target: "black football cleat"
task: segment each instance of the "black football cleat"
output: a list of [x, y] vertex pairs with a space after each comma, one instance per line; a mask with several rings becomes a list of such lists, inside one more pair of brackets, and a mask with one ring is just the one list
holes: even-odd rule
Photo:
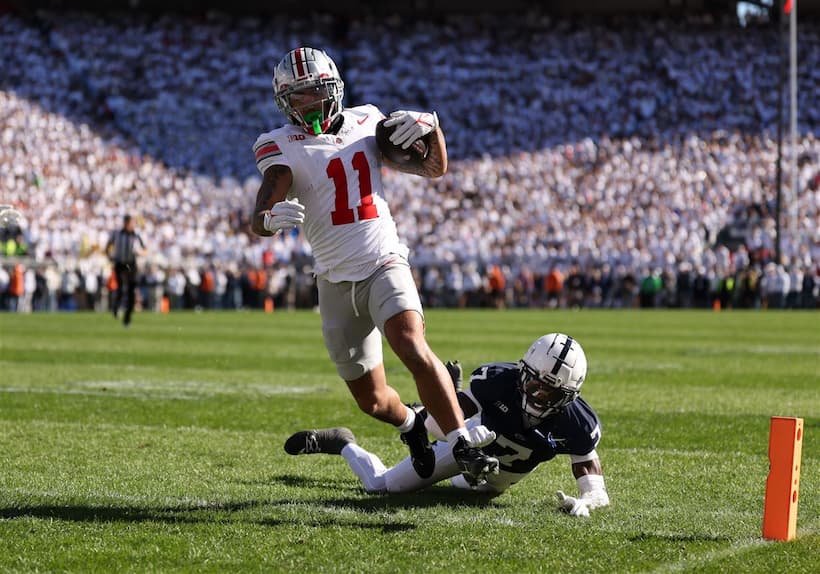
[[464, 436], [457, 438], [452, 450], [453, 456], [456, 462], [465, 478], [471, 485], [476, 486], [485, 483], [488, 475], [498, 473], [499, 463], [497, 459], [486, 454], [479, 448], [470, 446]]
[[354, 434], [348, 429], [344, 427], [336, 427], [327, 429], [300, 431], [292, 435], [285, 441], [284, 449], [289, 455], [316, 454], [321, 453], [339, 455], [346, 444], [357, 443]]
[[445, 366], [452, 380], [455, 391], [460, 392], [463, 387], [463, 371], [460, 363], [457, 359], [456, 361], [446, 361]]
[[417, 474], [424, 479], [429, 478], [433, 474], [435, 467], [435, 455], [428, 438], [428, 434], [424, 423], [428, 415], [426, 409], [417, 409], [410, 405], [407, 405], [415, 409], [416, 415], [413, 427], [407, 432], [401, 434], [401, 440], [409, 447], [412, 464]]

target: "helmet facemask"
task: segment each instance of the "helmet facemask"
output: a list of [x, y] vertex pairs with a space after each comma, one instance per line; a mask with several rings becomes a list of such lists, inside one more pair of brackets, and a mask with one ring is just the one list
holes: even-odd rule
[[539, 420], [560, 411], [575, 399], [580, 392], [576, 389], [561, 385], [557, 380], [551, 380], [540, 378], [537, 372], [522, 360], [519, 364], [520, 376], [520, 388], [522, 396], [522, 409], [528, 416]]

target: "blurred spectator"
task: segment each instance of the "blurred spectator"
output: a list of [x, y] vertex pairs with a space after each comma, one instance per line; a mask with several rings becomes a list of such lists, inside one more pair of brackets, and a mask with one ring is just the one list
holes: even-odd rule
[[559, 306], [562, 302], [562, 295], [564, 284], [564, 279], [563, 274], [558, 267], [553, 265], [547, 274], [544, 281], [544, 289], [546, 296], [546, 303], [547, 307], [552, 308]]
[[[776, 75], [758, 73], [775, 65], [774, 28], [688, 18], [623, 18], [578, 22], [539, 14], [448, 17], [439, 22], [401, 18], [362, 18], [352, 23], [344, 46], [336, 41], [333, 19], [299, 19], [273, 23], [214, 14], [195, 19], [174, 15], [52, 13], [44, 10], [28, 21], [11, 14], [0, 15], [0, 40], [5, 56], [0, 71], [0, 159], [3, 200], [20, 207], [31, 219], [26, 229], [2, 229], [3, 266], [9, 274], [20, 257], [33, 272], [32, 308], [42, 309], [42, 278], [46, 278], [49, 310], [60, 291], [54, 277], [79, 268], [87, 307], [94, 275], [108, 277], [99, 259], [109, 230], [127, 202], [145, 209], [141, 230], [158, 269], [167, 274], [169, 295], [175, 268], [198, 270], [212, 263], [237, 267], [225, 271], [224, 307], [255, 306], [250, 290], [241, 297], [239, 269], [247, 265], [293, 265], [288, 295], [309, 307], [311, 279], [300, 275], [310, 264], [310, 251], [299, 231], [263, 241], [248, 235], [246, 217], [259, 182], [246, 150], [260, 126], [282, 124], [269, 93], [270, 64], [299, 37], [338, 54], [353, 85], [350, 104], [371, 100], [383, 109], [435, 107], [447, 129], [451, 173], [434, 182], [386, 171], [384, 178], [398, 226], [416, 264], [426, 269], [420, 280], [426, 305], [479, 306], [484, 283], [476, 270], [497, 266], [509, 269], [507, 290], [516, 302], [525, 300], [518, 280], [525, 265], [539, 279], [577, 265], [582, 297], [545, 294], [551, 305], [632, 306], [641, 269], [661, 269], [663, 288], [654, 304], [709, 307], [734, 266], [734, 301], [746, 307], [760, 304], [764, 265], [786, 263], [789, 286], [781, 305], [815, 307], [817, 299], [816, 270], [820, 252], [819, 108], [814, 103], [819, 77], [811, 49], [799, 69], [798, 195], [786, 188], [781, 261], [776, 261], [774, 216]], [[800, 46], [820, 45], [818, 22], [801, 21]], [[142, 278], [147, 307], [153, 308], [160, 278]], [[200, 281], [189, 274], [186, 307], [196, 306]], [[101, 301], [109, 290], [98, 288], [92, 299]], [[398, 53], [393, 38], [400, 32], [404, 41]], [[536, 282], [536, 300], [547, 284]], [[61, 307], [72, 307], [63, 290]], [[785, 163], [784, 182], [793, 175]]]
[[487, 276], [488, 293], [490, 300], [490, 304], [494, 307], [498, 309], [506, 307], [505, 293], [507, 282], [506, 277], [501, 267], [497, 265], [493, 265], [488, 269]]

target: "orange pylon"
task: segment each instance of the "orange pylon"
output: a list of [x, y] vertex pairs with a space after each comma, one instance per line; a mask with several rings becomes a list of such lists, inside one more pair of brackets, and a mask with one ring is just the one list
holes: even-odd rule
[[802, 450], [803, 418], [781, 417], [772, 417], [770, 424], [769, 451], [770, 469], [766, 485], [763, 522], [763, 537], [772, 540], [792, 540], [796, 537], [800, 467]]

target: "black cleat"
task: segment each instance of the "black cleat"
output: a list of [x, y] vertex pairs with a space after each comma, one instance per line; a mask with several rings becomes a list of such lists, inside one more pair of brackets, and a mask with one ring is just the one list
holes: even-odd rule
[[460, 363], [457, 359], [456, 361], [446, 361], [445, 366], [452, 380], [455, 391], [460, 392], [463, 387], [463, 371]]
[[290, 436], [284, 444], [284, 449], [289, 455], [312, 454], [321, 453], [339, 455], [346, 444], [357, 443], [354, 434], [348, 429], [344, 427], [336, 427], [327, 429], [300, 431]]
[[466, 438], [462, 436], [457, 439], [452, 450], [453, 456], [462, 473], [471, 485], [476, 486], [485, 483], [488, 475], [498, 473], [499, 465], [499, 461], [495, 458], [485, 454], [480, 448], [470, 446], [467, 442]]
[[400, 435], [402, 441], [409, 447], [413, 467], [418, 475], [424, 479], [429, 478], [433, 474], [435, 467], [435, 455], [428, 438], [428, 434], [424, 422], [428, 415], [426, 409], [417, 409], [412, 406], [409, 408], [414, 408], [416, 415], [415, 421], [412, 429], [407, 432]]

